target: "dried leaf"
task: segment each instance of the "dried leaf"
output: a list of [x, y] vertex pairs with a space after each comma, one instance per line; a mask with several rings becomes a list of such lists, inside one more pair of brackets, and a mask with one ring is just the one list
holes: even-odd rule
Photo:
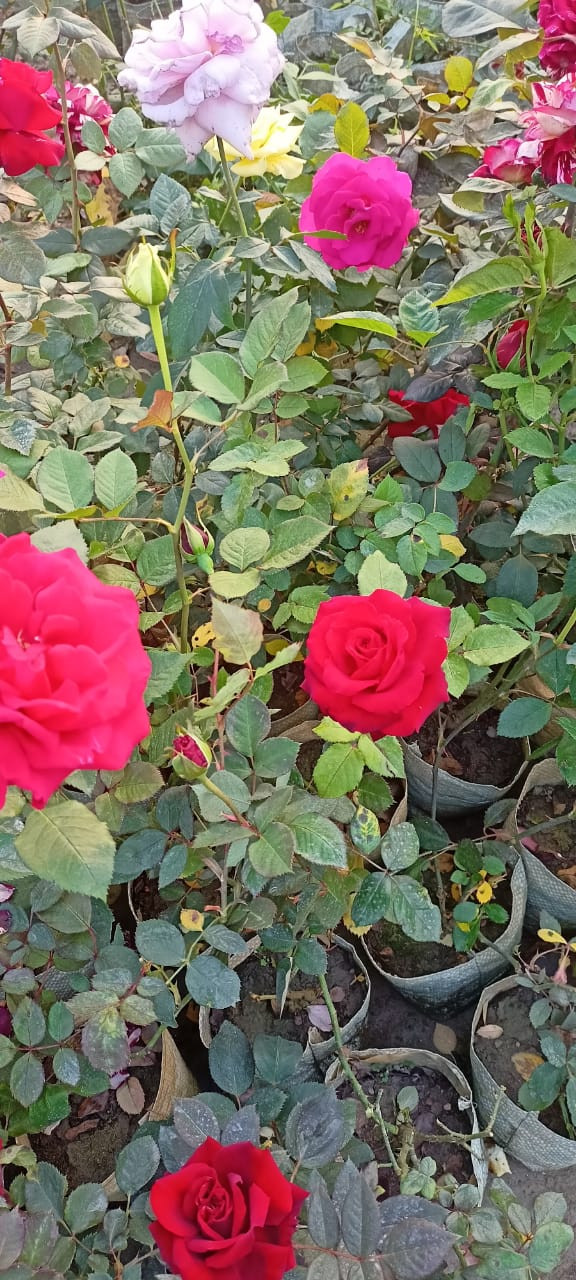
[[524, 1081], [528, 1081], [536, 1068], [542, 1064], [544, 1060], [539, 1054], [528, 1052], [520, 1052], [512, 1056], [511, 1060], [518, 1074]]
[[500, 1146], [495, 1146], [488, 1150], [488, 1169], [495, 1177], [502, 1178], [511, 1172], [509, 1164], [505, 1153]]
[[571, 888], [576, 889], [576, 864], [567, 868], [563, 868], [556, 872], [557, 878], [559, 878]]
[[327, 1007], [323, 1003], [309, 1006], [307, 1011], [309, 1020], [312, 1025], [322, 1031], [327, 1032], [331, 1031], [331, 1025], [330, 1016]]
[[503, 1028], [496, 1024], [487, 1024], [477, 1028], [476, 1034], [480, 1037], [489, 1040], [495, 1040], [500, 1038], [503, 1034]]
[[126, 1114], [133, 1115], [137, 1115], [141, 1114], [145, 1106], [145, 1097], [143, 1088], [139, 1080], [132, 1075], [116, 1092], [116, 1097], [119, 1105]]
[[434, 1029], [433, 1038], [433, 1043], [438, 1052], [447, 1055], [453, 1053], [456, 1048], [457, 1042], [457, 1038], [456, 1034], [452, 1028], [444, 1024], [437, 1023]]
[[152, 403], [145, 417], [140, 420], [132, 427], [132, 431], [137, 431], [152, 426], [164, 429], [169, 431], [172, 420], [172, 411], [173, 393], [162, 389], [155, 391]]

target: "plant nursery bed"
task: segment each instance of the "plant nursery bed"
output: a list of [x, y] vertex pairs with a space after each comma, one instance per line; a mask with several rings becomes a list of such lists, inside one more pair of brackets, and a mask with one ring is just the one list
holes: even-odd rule
[[[440, 767], [447, 772], [471, 782], [505, 787], [522, 767], [524, 757], [521, 741], [497, 736], [496, 729], [500, 712], [496, 710], [489, 710], [461, 731], [451, 742], [439, 761]], [[437, 742], [437, 720], [431, 716], [411, 742], [418, 745], [424, 759], [433, 766]], [[445, 728], [445, 738], [452, 731], [449, 720]]]
[[522, 838], [531, 852], [554, 874], [571, 888], [576, 888], [576, 818], [564, 821], [556, 827], [530, 835], [530, 828], [571, 813], [576, 803], [576, 792], [565, 784], [554, 787], [545, 786], [536, 788], [527, 794], [518, 811], [518, 825]]

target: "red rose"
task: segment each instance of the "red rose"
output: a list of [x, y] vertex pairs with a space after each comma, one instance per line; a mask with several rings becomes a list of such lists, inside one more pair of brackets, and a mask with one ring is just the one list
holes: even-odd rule
[[27, 64], [0, 58], [0, 165], [9, 176], [19, 176], [37, 165], [46, 167], [57, 165], [64, 155], [64, 145], [57, 139], [44, 136], [44, 131], [52, 129], [61, 121], [61, 110], [50, 105], [43, 96], [52, 84], [52, 73], [48, 71], [38, 71]]
[[13, 784], [32, 793], [34, 806], [41, 809], [65, 778], [76, 769], [123, 769], [135, 745], [150, 732], [143, 696], [152, 666], [142, 646], [138, 626], [138, 605], [130, 590], [102, 584], [71, 549], [48, 554], [34, 548], [27, 533], [0, 539], [0, 806], [4, 801], [7, 786]]
[[412, 419], [408, 421], [388, 423], [387, 433], [390, 438], [412, 436], [419, 428], [426, 428], [430, 430], [437, 436], [442, 425], [463, 405], [467, 406], [471, 403], [467, 396], [451, 390], [442, 396], [427, 402], [419, 402], [406, 397], [404, 392], [400, 390], [389, 390], [388, 395], [389, 399], [410, 413]]
[[292, 1241], [300, 1207], [308, 1194], [283, 1176], [270, 1153], [246, 1142], [225, 1146], [208, 1137], [179, 1172], [159, 1178], [151, 1188], [150, 1203], [157, 1220], [149, 1227], [162, 1256], [170, 1269], [184, 1280], [279, 1280], [295, 1263]]
[[520, 352], [522, 353], [520, 363], [522, 367], [526, 362], [524, 352], [529, 324], [528, 320], [519, 319], [512, 324], [496, 345], [495, 354], [498, 365], [502, 369], [506, 369]]
[[387, 735], [402, 736], [415, 732], [439, 705], [449, 699], [442, 666], [447, 654], [447, 640], [450, 624], [450, 609], [426, 603], [415, 597], [404, 599], [390, 591], [378, 590], [365, 597], [339, 596], [321, 604], [308, 637], [304, 687], [321, 711], [350, 730], [369, 734], [375, 738]]

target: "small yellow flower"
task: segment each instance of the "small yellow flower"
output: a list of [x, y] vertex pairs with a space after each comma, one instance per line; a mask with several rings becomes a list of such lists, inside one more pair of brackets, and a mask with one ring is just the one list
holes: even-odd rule
[[558, 945], [566, 945], [566, 941], [562, 935], [558, 932], [550, 929], [545, 928], [538, 931], [538, 937], [548, 943]]
[[481, 904], [489, 902], [494, 897], [494, 892], [492, 886], [488, 881], [483, 881], [477, 888], [475, 893], [476, 899]]
[[202, 932], [204, 925], [204, 914], [194, 909], [183, 909], [180, 914], [180, 925], [185, 932]]
[[[226, 160], [233, 161], [232, 168], [234, 173], [246, 177], [263, 176], [268, 173], [290, 180], [299, 177], [304, 167], [304, 159], [293, 154], [303, 125], [292, 125], [293, 114], [282, 111], [280, 107], [264, 107], [252, 126], [251, 141], [252, 158], [248, 159], [225, 142]], [[204, 147], [215, 160], [219, 158], [218, 145], [213, 138]]]

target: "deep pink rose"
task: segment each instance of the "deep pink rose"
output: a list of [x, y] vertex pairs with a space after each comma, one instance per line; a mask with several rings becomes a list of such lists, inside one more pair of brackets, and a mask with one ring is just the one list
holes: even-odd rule
[[540, 0], [538, 20], [544, 31], [545, 39], [539, 54], [540, 63], [552, 76], [559, 76], [575, 67], [576, 61], [576, 0]]
[[264, 21], [261, 7], [252, 0], [184, 0], [182, 8], [174, 11], [167, 18], [153, 20], [150, 30], [136, 29], [118, 79], [120, 84], [136, 93], [144, 114], [156, 122], [175, 129], [189, 157], [194, 157], [212, 136], [218, 135], [245, 156], [251, 157], [251, 128], [259, 112], [268, 100], [271, 86], [284, 65], [275, 33]]
[[405, 736], [414, 733], [440, 704], [448, 700], [448, 690], [442, 665], [447, 655], [447, 639], [450, 627], [450, 609], [433, 605], [414, 597], [407, 600], [388, 590], [377, 590], [367, 596], [338, 596], [321, 604], [308, 637], [303, 686], [322, 712], [350, 730], [368, 734], [375, 738], [391, 735]]
[[[98, 123], [107, 137], [109, 125], [113, 117], [113, 112], [109, 103], [103, 98], [95, 87], [91, 85], [74, 84], [66, 80], [66, 100], [69, 126], [74, 147], [78, 150], [86, 149], [82, 139], [82, 127], [87, 120], [93, 120]], [[44, 96], [52, 105], [60, 110], [61, 100], [57, 87], [53, 85]], [[63, 132], [61, 122], [57, 129], [58, 136], [63, 140]], [[111, 146], [110, 151], [114, 150]]]
[[517, 319], [512, 324], [499, 340], [495, 349], [496, 360], [501, 369], [506, 369], [519, 354], [520, 356], [520, 367], [525, 367], [526, 359], [525, 354], [526, 338], [529, 328], [529, 321], [525, 319]]
[[482, 164], [473, 172], [472, 177], [488, 177], [511, 183], [522, 183], [530, 181], [536, 165], [535, 160], [531, 155], [522, 153], [522, 141], [518, 138], [508, 138], [485, 149]]
[[4, 801], [7, 785], [14, 785], [32, 793], [34, 807], [41, 809], [67, 776], [77, 769], [122, 770], [134, 748], [150, 731], [143, 695], [152, 668], [138, 632], [138, 604], [129, 590], [101, 583], [71, 549], [47, 554], [34, 547], [27, 533], [0, 539], [0, 806]]
[[303, 236], [307, 244], [318, 252], [330, 267], [340, 270], [353, 266], [359, 271], [366, 271], [372, 267], [389, 268], [399, 261], [412, 229], [418, 224], [419, 213], [411, 203], [412, 182], [407, 174], [400, 171], [390, 156], [374, 157], [367, 160], [356, 159], [346, 154], [333, 154], [315, 174], [311, 194], [302, 206], [299, 223], [302, 232], [332, 231], [344, 235], [347, 239], [324, 239], [309, 235]]
[[532, 144], [542, 176], [549, 183], [570, 183], [576, 171], [576, 73], [569, 73], [555, 83], [536, 83], [532, 85], [533, 107], [522, 115], [521, 120], [527, 127], [525, 136], [526, 142]]

